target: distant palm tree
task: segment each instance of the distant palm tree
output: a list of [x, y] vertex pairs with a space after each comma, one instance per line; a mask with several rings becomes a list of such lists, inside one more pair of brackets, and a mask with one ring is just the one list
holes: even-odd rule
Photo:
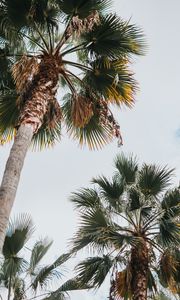
[[[123, 21], [114, 14], [104, 14], [110, 3], [110, 0], [46, 0], [0, 0], [0, 69], [4, 71], [0, 76], [0, 140], [2, 144], [16, 136], [6, 167], [0, 190], [0, 250], [2, 248], [5, 231], [17, 188], [22, 167], [27, 150], [32, 141], [36, 146], [39, 142], [40, 147], [52, 145], [61, 138], [61, 123], [65, 122], [69, 135], [76, 139], [82, 144], [87, 144], [92, 148], [97, 148], [111, 141], [114, 136], [121, 140], [120, 128], [109, 108], [109, 104], [132, 106], [137, 86], [129, 69], [132, 54], [142, 54], [143, 43], [141, 30], [135, 26]], [[65, 84], [70, 92], [65, 96], [60, 106], [56, 96], [59, 85], [62, 89]], [[12, 69], [13, 83], [10, 69]]]
[[92, 182], [97, 185], [97, 188], [86, 188], [82, 189], [78, 192], [72, 194], [71, 199], [79, 213], [80, 221], [79, 227], [73, 239], [73, 245], [72, 252], [76, 252], [85, 247], [94, 253], [98, 253], [103, 255], [90, 257], [77, 265], [77, 273], [83, 283], [87, 283], [96, 288], [99, 288], [105, 279], [108, 273], [110, 274], [110, 292], [109, 299], [121, 299], [146, 300], [147, 296], [157, 292], [158, 274], [167, 285], [174, 283], [177, 276], [177, 260], [173, 253], [180, 247], [180, 228], [179, 224], [180, 208], [180, 189], [178, 188], [163, 193], [170, 183], [172, 176], [173, 170], [153, 165], [143, 164], [140, 168], [136, 159], [131, 156], [127, 157], [122, 154], [118, 156], [115, 161], [116, 170], [114, 175], [111, 180], [103, 176], [93, 179]]
[[7, 289], [7, 299], [19, 300], [32, 298], [30, 299], [38, 298], [50, 300], [57, 300], [55, 299], [63, 300], [69, 291], [77, 290], [87, 288], [87, 286], [83, 286], [79, 283], [78, 278], [75, 278], [68, 280], [57, 289], [53, 291], [52, 290], [53, 283], [58, 284], [62, 276], [62, 271], [60, 271], [60, 267], [70, 258], [70, 254], [65, 254], [61, 255], [51, 264], [41, 266], [40, 263], [45, 256], [52, 244], [47, 238], [37, 241], [34, 245], [31, 250], [27, 246], [27, 242], [31, 236], [34, 229], [31, 218], [26, 215], [21, 215], [15, 219], [15, 221], [10, 223], [8, 229], [3, 248], [3, 259], [0, 265], [0, 280], [1, 288], [3, 287]]

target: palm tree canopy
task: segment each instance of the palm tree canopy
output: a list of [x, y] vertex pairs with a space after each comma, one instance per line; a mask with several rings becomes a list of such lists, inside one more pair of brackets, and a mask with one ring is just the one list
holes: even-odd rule
[[124, 21], [114, 14], [107, 13], [111, 3], [107, 0], [94, 0], [90, 1], [80, 0], [75, 1], [69, 0], [64, 1], [58, 0], [32, 0], [16, 1], [0, 0], [0, 67], [1, 71], [0, 80], [0, 129], [1, 143], [8, 141], [13, 137], [20, 122], [22, 113], [30, 95], [37, 84], [40, 72], [44, 72], [41, 67], [42, 61], [51, 66], [52, 78], [57, 73], [59, 83], [62, 88], [67, 87], [67, 91], [60, 104], [54, 95], [50, 100], [41, 125], [34, 136], [33, 142], [35, 146], [46, 146], [54, 144], [61, 136], [62, 120], [66, 125], [67, 131], [72, 138], [78, 140], [80, 144], [86, 143], [92, 148], [98, 148], [111, 141], [114, 136], [121, 140], [121, 136], [119, 126], [109, 108], [109, 104], [132, 106], [134, 102], [134, 96], [137, 88], [137, 84], [129, 67], [132, 55], [143, 55], [144, 44], [142, 31], [137, 26]]
[[[89, 288], [89, 286], [81, 283], [78, 276], [68, 280], [59, 286], [59, 282], [62, 277], [62, 265], [72, 256], [67, 253], [60, 255], [53, 263], [46, 265], [41, 265], [42, 261], [52, 244], [52, 241], [46, 238], [38, 240], [30, 250], [27, 244], [28, 240], [31, 238], [34, 231], [34, 226], [31, 218], [25, 214], [21, 214], [8, 224], [9, 225], [4, 243], [3, 252], [3, 259], [0, 266], [0, 279], [1, 285], [8, 289], [11, 298], [11, 291], [13, 291], [14, 299], [19, 300], [30, 297], [36, 292], [36, 297], [41, 297], [41, 299], [65, 299], [65, 297], [69, 291]], [[54, 281], [58, 286], [55, 290], [51, 291]]]
[[72, 252], [76, 252], [85, 247], [94, 253], [100, 254], [100, 256], [92, 257], [86, 259], [77, 266], [77, 272], [83, 282], [89, 283], [96, 288], [100, 286], [108, 273], [115, 277], [111, 282], [111, 288], [115, 279], [117, 289], [113, 292], [126, 300], [132, 297], [133, 271], [137, 266], [138, 260], [148, 257], [147, 265], [149, 293], [157, 291], [155, 269], [164, 285], [173, 287], [172, 282], [177, 289], [179, 270], [179, 259], [177, 255], [180, 242], [180, 228], [179, 224], [180, 204], [180, 191], [179, 187], [166, 191], [171, 183], [174, 170], [167, 167], [143, 164], [139, 166], [136, 158], [131, 155], [128, 157], [123, 154], [117, 156], [115, 160], [115, 171], [111, 180], [103, 176], [98, 177], [93, 179], [94, 188], [83, 189], [71, 195], [71, 200], [78, 211], [80, 215], [80, 225], [72, 241]]

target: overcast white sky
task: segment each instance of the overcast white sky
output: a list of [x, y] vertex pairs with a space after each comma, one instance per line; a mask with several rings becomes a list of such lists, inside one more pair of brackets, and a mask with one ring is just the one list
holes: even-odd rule
[[[116, 154], [122, 151], [126, 153], [132, 152], [138, 156], [140, 161], [152, 162], [176, 168], [176, 174], [175, 183], [179, 183], [180, 167], [180, 106], [179, 101], [180, 71], [180, 37], [179, 33], [180, 25], [179, 13], [180, 9], [180, 0], [114, 0], [114, 6], [116, 13], [125, 19], [131, 18], [131, 22], [135, 23], [143, 28], [149, 47], [147, 56], [135, 58], [133, 68], [140, 85], [140, 91], [136, 97], [136, 104], [133, 110], [125, 109], [118, 114], [124, 140], [124, 146], [118, 149], [116, 141], [100, 151], [92, 152], [86, 149], [82, 150], [72, 141], [63, 136], [62, 142], [53, 149], [42, 152], [29, 152], [25, 164], [12, 215], [21, 212], [27, 212], [31, 214], [37, 229], [36, 237], [47, 235], [55, 240], [51, 252], [51, 259], [55, 258], [66, 249], [67, 241], [72, 235], [77, 224], [76, 217], [71, 204], [68, 200], [70, 193], [81, 187], [86, 187], [92, 177], [101, 174], [111, 176], [113, 160]], [[98, 300], [107, 298], [107, 285], [98, 292], [94, 293], [73, 293], [71, 300], [77, 300], [82, 297], [86, 300]], [[2, 174], [10, 147], [0, 148], [0, 176]]]

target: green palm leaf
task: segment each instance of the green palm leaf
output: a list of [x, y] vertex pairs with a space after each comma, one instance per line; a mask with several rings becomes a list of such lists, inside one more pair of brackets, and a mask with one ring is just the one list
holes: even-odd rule
[[7, 231], [3, 248], [3, 254], [5, 258], [8, 258], [14, 255], [15, 255], [21, 250], [32, 234], [34, 230], [34, 226], [32, 222], [32, 220], [29, 216], [25, 214], [21, 214], [12, 221], [10, 223], [8, 227]]
[[119, 211], [121, 210], [121, 202], [120, 198], [122, 195], [124, 191], [124, 186], [122, 181], [118, 180], [117, 181], [117, 177], [114, 177], [112, 181], [112, 182], [105, 177], [106, 176], [100, 176], [102, 177], [95, 178], [91, 181], [94, 183], [99, 185], [98, 186], [100, 187], [100, 193], [107, 202], [109, 205], [111, 207]]
[[87, 71], [84, 80], [87, 85], [93, 88], [94, 92], [98, 93], [110, 102], [114, 103], [119, 106], [123, 104], [129, 107], [133, 105], [135, 91], [136, 93], [137, 86], [132, 74], [128, 69], [127, 64], [124, 60], [117, 60], [111, 61], [106, 58], [102, 57], [93, 61], [91, 64], [93, 71]]
[[47, 252], [51, 246], [52, 245], [52, 241], [49, 241], [47, 238], [42, 240], [37, 241], [33, 247], [32, 251], [31, 252], [30, 262], [29, 267], [29, 273], [33, 275], [35, 270], [35, 269], [41, 260]]
[[90, 244], [92, 245], [96, 245], [100, 248], [98, 249], [103, 249], [107, 244], [109, 241], [109, 235], [108, 237], [109, 229], [109, 220], [104, 212], [99, 208], [92, 208], [94, 209], [90, 209], [84, 213], [81, 217], [81, 227], [79, 231], [76, 235], [73, 240], [74, 247], [72, 248], [76, 251]]
[[58, 289], [51, 293], [50, 294], [48, 297], [43, 298], [43, 300], [63, 300], [67, 299], [68, 293], [68, 292], [73, 291], [87, 289], [90, 287], [88, 285], [81, 282], [78, 277], [76, 277], [68, 280], [63, 284]]
[[94, 288], [99, 288], [104, 281], [107, 275], [111, 269], [114, 263], [114, 260], [108, 255], [103, 255], [103, 257], [90, 257], [87, 259], [79, 263], [76, 267], [77, 275], [80, 281], [81, 282], [93, 287]]
[[166, 194], [165, 194], [163, 199], [161, 203], [162, 208], [165, 209], [171, 208], [175, 206], [179, 206], [180, 204], [180, 192], [179, 188], [177, 188], [171, 191], [166, 192]]
[[98, 0], [87, 0], [89, 1], [83, 0], [59, 0], [56, 2], [58, 2], [63, 13], [69, 17], [75, 16], [77, 15], [82, 19], [87, 17], [93, 12], [97, 10], [99, 12], [101, 12], [108, 8], [111, 2], [110, 0], [102, 0], [104, 1]]
[[77, 209], [84, 210], [98, 206], [102, 205], [101, 204], [100, 199], [97, 192], [95, 190], [86, 188], [87, 189], [82, 189], [78, 192], [74, 193], [73, 192], [70, 198], [70, 201], [73, 202], [73, 203]]
[[131, 155], [128, 157], [126, 157], [123, 153], [115, 158], [115, 165], [117, 169], [119, 174], [127, 185], [132, 184], [135, 182], [136, 176], [138, 170], [138, 166], [136, 158]]
[[159, 230], [159, 234], [157, 238], [158, 238], [160, 242], [163, 246], [168, 247], [172, 245], [173, 243], [176, 247], [177, 246], [180, 244], [180, 227], [178, 223], [172, 220], [162, 217], [160, 221]]
[[143, 50], [144, 44], [142, 40], [143, 35], [141, 31], [135, 25], [131, 25], [123, 21], [115, 15], [107, 15], [109, 16], [102, 17], [99, 24], [95, 24], [92, 31], [84, 33], [81, 38], [87, 42], [87, 49], [92, 57], [97, 56], [105, 56], [111, 59], [116, 59], [123, 58], [130, 53], [143, 54]]
[[79, 290], [88, 289], [91, 287], [88, 284], [81, 282], [80, 278], [79, 277], [79, 276], [76, 277], [68, 280], [57, 289], [54, 293], [57, 294], [60, 292], [65, 292]]
[[46, 266], [42, 268], [41, 269], [35, 277], [32, 282], [31, 285], [34, 290], [37, 290], [38, 287], [43, 288], [47, 288], [47, 287], [55, 278], [59, 279], [61, 277], [61, 273], [56, 269], [69, 259], [70, 255], [71, 254], [63, 254], [50, 265]]
[[148, 165], [144, 164], [142, 168], [139, 172], [138, 184], [141, 190], [144, 195], [149, 195], [156, 196], [166, 188], [170, 183], [171, 178], [174, 170], [173, 169], [169, 169], [165, 167], [163, 168], [158, 166], [152, 165]]
[[99, 117], [95, 115], [90, 119], [89, 123], [82, 128], [75, 127], [73, 124], [72, 117], [72, 108], [73, 100], [72, 102], [72, 97], [69, 93], [64, 99], [64, 103], [62, 107], [62, 110], [65, 123], [67, 127], [67, 131], [70, 136], [71, 137], [79, 142], [80, 145], [87, 145], [91, 150], [94, 149], [102, 148], [104, 145], [108, 143], [113, 139], [112, 128], [108, 123], [107, 125], [99, 123]]

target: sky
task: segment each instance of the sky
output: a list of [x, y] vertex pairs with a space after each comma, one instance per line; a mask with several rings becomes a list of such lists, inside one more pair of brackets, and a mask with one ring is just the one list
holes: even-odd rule
[[[29, 152], [22, 173], [15, 204], [13, 208], [12, 215], [23, 212], [31, 214], [37, 229], [35, 237], [49, 236], [54, 242], [48, 258], [48, 262], [67, 250], [67, 245], [74, 232], [77, 225], [77, 216], [69, 200], [71, 192], [77, 191], [81, 187], [87, 187], [92, 177], [102, 174], [111, 177], [113, 170], [113, 161], [116, 155], [122, 152], [127, 153], [133, 153], [139, 158], [139, 162], [154, 163], [176, 168], [176, 177], [174, 177], [174, 184], [178, 184], [180, 175], [180, 107], [179, 103], [180, 65], [179, 55], [180, 51], [180, 38], [179, 34], [180, 22], [179, 14], [180, 8], [180, 0], [113, 0], [114, 11], [125, 20], [131, 19], [131, 23], [139, 25], [144, 31], [148, 45], [146, 57], [135, 57], [132, 68], [139, 83], [140, 89], [136, 96], [136, 102], [133, 109], [123, 109], [117, 113], [124, 141], [123, 147], [117, 148], [117, 140], [99, 151], [90, 151], [86, 148], [81, 149], [75, 142], [70, 140], [64, 135], [61, 142], [52, 149], [41, 152]], [[99, 300], [108, 298], [108, 281], [101, 289], [95, 293], [80, 292], [72, 294], [71, 300], [78, 300], [81, 296], [85, 300]], [[2, 175], [10, 147], [9, 145], [0, 148], [0, 177]], [[88, 252], [83, 252], [84, 256], [88, 256]], [[77, 259], [80, 259], [82, 254], [79, 254]]]

